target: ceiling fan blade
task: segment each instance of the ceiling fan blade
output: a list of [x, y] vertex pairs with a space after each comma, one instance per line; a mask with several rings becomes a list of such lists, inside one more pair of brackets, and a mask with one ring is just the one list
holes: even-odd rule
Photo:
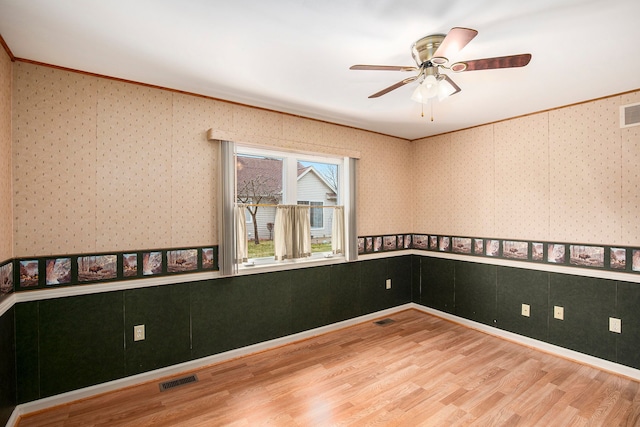
[[412, 76], [390, 86], [380, 91], [369, 96], [368, 98], [376, 98], [381, 96], [396, 89], [416, 80], [417, 80], [419, 76]]
[[398, 66], [376, 65], [354, 65], [350, 67], [350, 70], [371, 70], [394, 71], [417, 71], [419, 68], [412, 66]]
[[456, 63], [451, 66], [451, 70], [455, 72], [481, 70], [502, 68], [521, 67], [525, 66], [531, 61], [531, 54], [519, 54], [521, 55], [516, 55], [481, 59], [468, 61], [464, 61]]
[[459, 27], [454, 27], [449, 32], [441, 43], [437, 50], [434, 53], [431, 62], [438, 65], [441, 65], [449, 61], [447, 59], [454, 56], [470, 42], [478, 33], [476, 30]]

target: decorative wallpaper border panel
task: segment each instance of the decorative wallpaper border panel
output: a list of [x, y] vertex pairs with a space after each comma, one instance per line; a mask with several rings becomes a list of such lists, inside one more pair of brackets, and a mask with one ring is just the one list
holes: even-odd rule
[[[148, 277], [218, 270], [218, 245], [200, 247], [170, 248], [153, 250], [15, 258], [0, 263], [0, 300], [13, 292], [144, 278]], [[601, 245], [559, 242], [502, 239], [428, 234], [399, 233], [384, 235], [361, 236], [357, 238], [358, 253], [362, 255], [413, 249], [427, 251], [449, 253], [479, 257], [493, 258], [626, 273], [640, 274], [640, 247]]]
[[403, 234], [386, 235], [382, 235], [359, 237], [357, 240], [358, 254], [364, 254], [382, 252], [411, 249], [412, 247], [413, 235], [410, 233], [401, 233]]
[[399, 234], [393, 235], [358, 236], [358, 254], [364, 254], [411, 249], [439, 252], [453, 253], [478, 257], [485, 257], [506, 259], [536, 263], [542, 263], [592, 269], [597, 269], [640, 274], [640, 247], [600, 245], [560, 242], [515, 240], [427, 234]]
[[173, 248], [152, 250], [51, 256], [18, 258], [6, 261], [0, 265], [0, 299], [13, 292], [68, 286], [100, 283], [158, 276], [218, 270], [218, 246], [213, 245], [203, 247]]

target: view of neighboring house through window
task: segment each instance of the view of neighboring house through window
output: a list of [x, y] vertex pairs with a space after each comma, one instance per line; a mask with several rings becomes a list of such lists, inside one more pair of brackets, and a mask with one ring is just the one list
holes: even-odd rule
[[331, 238], [334, 206], [339, 204], [340, 196], [339, 187], [340, 165], [343, 159], [331, 159], [309, 156], [303, 156], [248, 148], [238, 147], [236, 158], [236, 201], [247, 206], [245, 215], [248, 240], [248, 259], [256, 259], [274, 257], [274, 228], [276, 213], [276, 205], [310, 205], [311, 245], [312, 255], [331, 252]]
[[324, 216], [323, 209], [323, 202], [306, 201], [302, 201], [298, 200], [298, 205], [305, 205], [310, 206], [310, 221], [311, 229], [314, 230], [323, 229], [323, 214]]
[[246, 204], [247, 231], [249, 243], [254, 243], [248, 245], [250, 258], [273, 256], [272, 231], [275, 215], [275, 205], [280, 204], [282, 200], [283, 180], [283, 160], [278, 158], [250, 155], [242, 155], [238, 154], [236, 166], [237, 182], [236, 198], [239, 203]]

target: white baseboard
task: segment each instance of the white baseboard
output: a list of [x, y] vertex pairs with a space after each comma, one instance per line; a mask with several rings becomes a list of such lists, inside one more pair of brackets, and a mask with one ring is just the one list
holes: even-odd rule
[[361, 323], [387, 316], [406, 309], [414, 308], [412, 304], [406, 304], [394, 308], [380, 311], [329, 325], [260, 343], [214, 355], [127, 377], [72, 391], [17, 405], [7, 423], [7, 427], [16, 425], [20, 416], [94, 396], [143, 383], [154, 381], [200, 368], [255, 353], [278, 347]]
[[575, 351], [534, 339], [503, 330], [490, 326], [417, 304], [411, 302], [410, 307], [418, 310], [488, 334], [504, 339], [551, 354], [605, 371], [632, 379], [636, 381], [640, 381], [640, 370]]
[[414, 303], [409, 303], [403, 305], [314, 329], [214, 355], [136, 375], [18, 405], [14, 410], [6, 425], [12, 427], [16, 425], [20, 416], [123, 388], [157, 380], [225, 361], [274, 348], [386, 316], [408, 309], [413, 309], [448, 320], [466, 327], [473, 329], [529, 347], [602, 370], [640, 381], [640, 370], [601, 359], [493, 327]]
[[12, 427], [17, 425], [20, 415], [18, 408], [16, 407], [12, 413], [6, 424], [7, 427], [12, 426]]

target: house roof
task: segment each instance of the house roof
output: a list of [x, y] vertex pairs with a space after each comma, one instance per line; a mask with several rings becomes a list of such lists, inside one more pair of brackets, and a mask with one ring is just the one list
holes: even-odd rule
[[[245, 196], [254, 194], [255, 191], [262, 195], [280, 195], [282, 191], [282, 161], [278, 159], [244, 156], [237, 156], [237, 182], [238, 194]], [[253, 185], [253, 189], [249, 189], [249, 194], [244, 190]]]
[[[640, 0], [552, 0], [518, 1], [494, 0], [464, 1], [437, 0], [321, 1], [256, 1], [165, 0], [160, 2], [121, 0], [0, 0], [0, 34], [16, 59], [30, 61], [158, 86], [372, 131], [411, 140], [638, 89], [640, 85], [640, 58], [637, 54], [637, 43], [640, 38]], [[459, 94], [423, 107], [410, 99], [415, 81], [375, 99], [367, 96], [416, 74], [412, 72], [348, 70], [354, 64], [416, 66], [411, 54], [411, 44], [427, 35], [448, 33], [453, 26], [477, 29], [479, 34], [450, 61], [460, 61], [525, 53], [533, 54], [527, 67], [455, 73], [442, 69], [462, 90]]]
[[[242, 156], [238, 155], [237, 158], [237, 183], [238, 193], [243, 196], [247, 196], [243, 190], [251, 186], [259, 186], [261, 195], [280, 195], [282, 191], [282, 160], [262, 157]], [[312, 166], [305, 166], [298, 161], [297, 168], [297, 179], [299, 180], [309, 173], [314, 173], [335, 195], [335, 190], [331, 184]]]
[[303, 178], [306, 174], [312, 173], [317, 176], [317, 177], [325, 186], [330, 190], [334, 196], [337, 190], [325, 177], [320, 173], [312, 166], [305, 167], [298, 163], [298, 175], [297, 179], [299, 180]]

